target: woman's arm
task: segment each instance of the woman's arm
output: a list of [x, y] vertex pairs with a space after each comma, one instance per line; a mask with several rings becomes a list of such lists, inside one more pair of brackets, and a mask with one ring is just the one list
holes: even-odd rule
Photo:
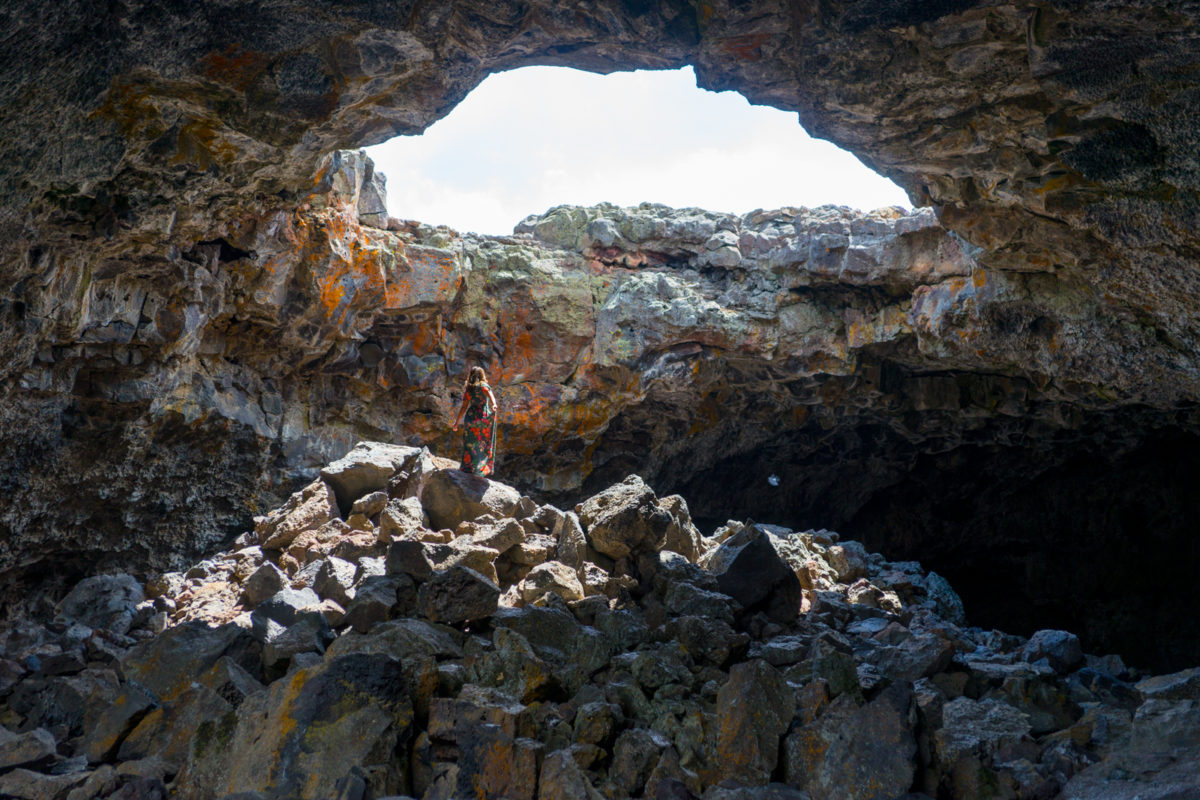
[[485, 390], [491, 402], [493, 411], [494, 412], [498, 410], [498, 404], [494, 395], [489, 387], [485, 386]]
[[462, 404], [455, 420], [452, 426], [452, 430], [457, 430], [462, 419], [468, 407], [468, 398], [465, 391]]

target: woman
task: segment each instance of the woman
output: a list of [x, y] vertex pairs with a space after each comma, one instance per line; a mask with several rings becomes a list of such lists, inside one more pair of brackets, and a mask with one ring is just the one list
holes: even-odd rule
[[477, 366], [470, 369], [464, 389], [463, 402], [452, 429], [457, 430], [465, 413], [466, 417], [466, 428], [464, 432], [464, 445], [461, 468], [465, 472], [486, 476], [493, 473], [497, 402], [488, 384], [483, 368]]

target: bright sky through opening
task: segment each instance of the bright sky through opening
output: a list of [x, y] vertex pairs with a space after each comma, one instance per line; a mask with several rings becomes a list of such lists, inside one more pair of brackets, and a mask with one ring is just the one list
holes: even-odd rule
[[593, 205], [603, 201], [628, 206], [645, 201], [738, 214], [760, 208], [837, 204], [868, 210], [891, 205], [910, 206], [904, 191], [831, 143], [808, 136], [792, 113], [750, 104], [738, 93], [698, 90], [692, 70], [626, 72], [604, 76], [560, 67], [531, 67], [491, 75], [444, 118], [419, 136], [399, 137], [367, 150], [386, 177], [390, 216], [487, 234], [508, 234], [522, 218], [560, 204]]

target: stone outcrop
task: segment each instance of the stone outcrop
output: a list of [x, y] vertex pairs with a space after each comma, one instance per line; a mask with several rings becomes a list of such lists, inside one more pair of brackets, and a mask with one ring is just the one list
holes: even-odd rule
[[[1043, 631], [1028, 640], [943, 617], [954, 590], [913, 562], [891, 562], [832, 532], [730, 523], [700, 540], [700, 556], [692, 560], [653, 541], [635, 558], [612, 559], [589, 548], [581, 585], [574, 570], [547, 556], [531, 567], [527, 541], [491, 533], [516, 526], [532, 537], [570, 538], [569, 513], [522, 496], [507, 518], [482, 512], [453, 532], [416, 525], [392, 537], [380, 534], [381, 509], [366, 519], [379, 541], [336, 558], [322, 541], [302, 551], [267, 548], [256, 530], [184, 572], [161, 574], [148, 583], [131, 619], [88, 618], [89, 609], [65, 601], [54, 620], [26, 620], [0, 630], [0, 795], [22, 798], [361, 798], [691, 798], [909, 800], [1003, 797], [1189, 796], [1200, 791], [1194, 767], [1200, 752], [1197, 669], [1145, 678], [1113, 656], [1083, 654], [1067, 631]], [[780, 615], [780, 603], [741, 602], [705, 564], [762, 570], [764, 591], [787, 595], [773, 574], [780, 564], [803, 589], [802, 608]], [[433, 553], [448, 544], [476, 550], [500, 577], [498, 584], [462, 563], [410, 573], [389, 551], [402, 544]], [[586, 511], [654, 495], [637, 475], [581, 503], [584, 536], [605, 522]], [[390, 587], [379, 614], [352, 623], [341, 602], [383, 581]], [[268, 566], [285, 576], [285, 585], [268, 598], [247, 589]], [[338, 469], [371, 469], [377, 445], [354, 447]], [[130, 582], [129, 575], [82, 582], [73, 598]], [[304, 515], [304, 504], [292, 501], [267, 517]], [[744, 558], [751, 546], [768, 547], [775, 560]], [[352, 508], [372, 492], [364, 485], [344, 497]], [[334, 552], [359, 533], [350, 527], [337, 531]], [[384, 476], [389, 493], [402, 494], [405, 481]], [[677, 523], [691, 525], [683, 502], [674, 502]], [[117, 619], [122, 633], [101, 626]]]
[[[297, 2], [115, 7], [73, 2], [7, 4], [0, 102], [0, 450], [0, 558], [9, 616], [27, 611], [25, 586], [139, 565], [177, 565], [239, 532], [362, 437], [455, 451], [446, 424], [465, 365], [484, 362], [503, 386], [502, 469], [522, 489], [567, 506], [637, 471], [665, 492], [686, 493], [698, 518], [756, 515], [846, 529], [898, 559], [918, 555], [951, 577], [986, 620], [1067, 629], [1168, 665], [1194, 663], [1199, 638], [1177, 587], [1198, 546], [1184, 521], [1195, 515], [1199, 326], [1196, 307], [1195, 8], [1188, 4], [909, 2], [592, 3], [568, 10], [558, 3], [323, 6]], [[427, 128], [490, 73], [537, 62], [599, 70], [695, 66], [700, 85], [798, 112], [800, 121], [898, 181], [925, 210], [913, 215], [794, 209], [736, 215], [648, 208], [557, 209], [526, 221], [517, 236], [486, 239], [385, 219], [382, 176], [351, 148]], [[1073, 598], [1102, 599], [1125, 571], [1156, 577], [1093, 616]], [[1065, 550], [1082, 553], [1068, 573], [1040, 554]]]

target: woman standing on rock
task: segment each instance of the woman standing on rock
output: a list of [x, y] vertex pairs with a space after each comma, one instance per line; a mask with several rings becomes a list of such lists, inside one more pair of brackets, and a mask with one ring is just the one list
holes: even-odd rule
[[463, 454], [460, 468], [466, 472], [485, 476], [493, 474], [497, 403], [488, 383], [484, 370], [476, 365], [470, 369], [464, 389], [463, 402], [452, 429], [457, 430], [465, 413], [466, 419], [463, 441]]

